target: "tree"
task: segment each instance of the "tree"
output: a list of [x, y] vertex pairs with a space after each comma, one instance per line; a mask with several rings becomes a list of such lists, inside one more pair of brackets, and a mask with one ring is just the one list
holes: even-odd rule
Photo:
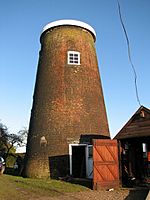
[[7, 127], [1, 123], [0, 124], [0, 154], [3, 155], [4, 155], [5, 151], [6, 153], [6, 148], [5, 144], [7, 143], [7, 139], [8, 131]]
[[26, 128], [24, 128], [21, 130], [16, 134], [10, 133], [8, 132], [8, 128], [4, 125], [1, 123], [0, 124], [0, 153], [4, 155], [5, 153], [5, 160], [6, 160], [8, 156], [11, 152], [12, 151], [13, 153], [15, 148], [16, 149], [18, 147], [24, 146], [26, 142], [27, 134], [28, 132]]
[[22, 146], [26, 145], [27, 141], [28, 131], [29, 130], [25, 127], [19, 131], [18, 134], [22, 140]]

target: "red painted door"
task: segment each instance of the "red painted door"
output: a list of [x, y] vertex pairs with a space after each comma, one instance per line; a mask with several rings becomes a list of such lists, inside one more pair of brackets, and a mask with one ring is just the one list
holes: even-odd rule
[[97, 140], [93, 140], [93, 189], [107, 189], [119, 187], [119, 173], [118, 154], [118, 149], [117, 140], [103, 139], [99, 139]]

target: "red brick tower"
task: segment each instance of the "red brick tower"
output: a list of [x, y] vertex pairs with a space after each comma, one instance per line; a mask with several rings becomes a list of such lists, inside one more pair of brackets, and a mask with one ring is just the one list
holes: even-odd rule
[[50, 23], [44, 27], [41, 37], [41, 49], [39, 57], [39, 61], [33, 101], [33, 106], [32, 110], [28, 137], [26, 159], [25, 174], [29, 177], [52, 177], [65, 176], [69, 171], [69, 144], [91, 144], [91, 139], [94, 138], [109, 137], [109, 131], [102, 89], [98, 67], [95, 45], [96, 35], [94, 29], [86, 23], [74, 20], [62, 20]]

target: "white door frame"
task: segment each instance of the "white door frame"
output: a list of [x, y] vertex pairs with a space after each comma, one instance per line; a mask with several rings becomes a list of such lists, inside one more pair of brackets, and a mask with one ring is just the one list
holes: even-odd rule
[[[87, 160], [88, 158], [87, 172], [87, 178], [92, 179], [93, 179], [93, 145], [91, 144], [89, 144], [88, 147], [88, 154], [87, 154], [88, 156]], [[92, 153], [91, 151], [92, 154], [90, 154], [89, 150], [90, 146], [92, 149]]]
[[86, 164], [85, 162], [86, 166], [86, 178], [88, 175], [88, 145], [86, 144], [69, 144], [69, 156], [70, 170], [70, 175], [72, 175], [72, 147], [77, 146], [85, 146], [85, 160]]

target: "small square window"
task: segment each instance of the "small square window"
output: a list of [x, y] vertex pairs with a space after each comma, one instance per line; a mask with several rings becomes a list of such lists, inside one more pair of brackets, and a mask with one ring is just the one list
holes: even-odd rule
[[75, 65], [80, 65], [80, 52], [72, 51], [68, 51], [68, 64]]

